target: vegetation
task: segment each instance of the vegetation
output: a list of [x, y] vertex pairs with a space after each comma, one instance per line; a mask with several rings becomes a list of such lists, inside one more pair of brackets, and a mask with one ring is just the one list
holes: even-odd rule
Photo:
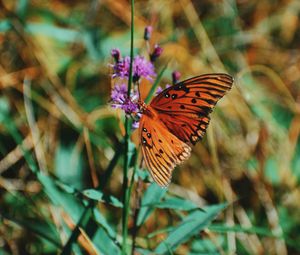
[[[300, 4], [298, 0], [282, 1], [211, 1], [175, 0], [131, 1], [55, 1], [1, 0], [0, 6], [0, 254], [248, 254], [300, 254], [300, 113], [299, 24]], [[174, 170], [172, 182], [166, 190], [153, 183], [143, 166], [136, 144], [136, 132], [131, 130], [130, 119], [119, 109], [113, 109], [110, 104], [113, 83], [111, 50], [118, 48], [123, 56], [138, 55], [146, 56], [157, 43], [164, 51], [155, 61], [156, 81], [143, 80], [143, 93], [153, 92], [157, 85], [164, 86], [172, 83], [172, 72], [179, 71], [182, 79], [205, 73], [224, 72], [233, 76], [235, 80], [232, 90], [219, 102], [211, 116], [211, 122], [204, 139], [192, 148], [192, 157]], [[144, 41], [144, 30], [148, 25], [153, 28], [149, 41]]]

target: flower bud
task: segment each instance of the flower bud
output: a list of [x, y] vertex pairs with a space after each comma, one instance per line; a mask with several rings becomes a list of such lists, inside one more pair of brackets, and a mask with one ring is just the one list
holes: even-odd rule
[[153, 26], [147, 26], [146, 28], [145, 26], [144, 35], [144, 40], [148, 41], [149, 40], [150, 40], [153, 28], [151, 27]]
[[121, 56], [120, 50], [118, 49], [112, 49], [111, 52], [111, 54], [117, 64], [120, 60]]
[[177, 83], [179, 80], [181, 76], [181, 73], [178, 71], [173, 71], [172, 74], [172, 81], [173, 85]]
[[154, 49], [152, 53], [151, 55], [150, 53], [150, 58], [151, 62], [154, 62], [162, 53], [163, 52], [163, 48], [162, 48], [158, 45], [156, 44], [154, 47]]

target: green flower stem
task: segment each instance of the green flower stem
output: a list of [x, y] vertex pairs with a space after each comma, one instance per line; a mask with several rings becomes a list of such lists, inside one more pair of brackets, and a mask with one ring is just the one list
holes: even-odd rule
[[[131, 130], [131, 122], [128, 116], [126, 116], [125, 123], [125, 147], [124, 160], [123, 183], [123, 201], [122, 224], [122, 238], [123, 236], [122, 245], [122, 254], [125, 255], [127, 254], [128, 246], [127, 248], [128, 226], [128, 220], [130, 201], [130, 189], [128, 189], [128, 181], [129, 159], [130, 155], [129, 146], [129, 142]], [[128, 97], [130, 97], [131, 88], [133, 79], [132, 75], [133, 63], [133, 57], [134, 35], [134, 0], [131, 0], [131, 33], [130, 56], [130, 67], [129, 71], [128, 90]]]
[[[133, 171], [129, 188], [129, 193], [128, 200], [130, 199], [134, 183], [135, 176], [138, 166], [138, 164], [139, 148], [138, 148], [135, 155], [134, 166], [134, 167]], [[134, 226], [132, 237], [132, 241], [131, 254], [134, 254], [135, 246], [135, 240], [137, 231], [136, 227], [136, 223], [137, 217], [136, 218], [137, 214], [135, 213], [136, 215], [134, 215]], [[128, 202], [129, 204], [129, 201]]]
[[157, 77], [146, 98], [145, 101], [145, 103], [149, 103], [159, 84], [162, 78], [164, 73], [166, 70], [168, 66], [168, 61], [167, 63], [160, 72]]
[[130, 153], [129, 149], [130, 127], [131, 122], [129, 118], [127, 117], [126, 116], [125, 122], [125, 126], [126, 130], [125, 139], [124, 168], [123, 179], [123, 201], [122, 222], [122, 238], [123, 236], [122, 245], [122, 254], [126, 255], [127, 253], [127, 245], [128, 227], [128, 223], [129, 207], [130, 205], [128, 197], [129, 197], [128, 180], [129, 161]]
[[134, 38], [134, 0], [131, 0], [131, 35], [130, 52], [130, 63], [129, 76], [128, 85], [128, 89], [127, 94], [128, 92], [128, 97], [130, 97], [131, 87], [133, 80], [132, 70], [133, 68], [133, 58]]

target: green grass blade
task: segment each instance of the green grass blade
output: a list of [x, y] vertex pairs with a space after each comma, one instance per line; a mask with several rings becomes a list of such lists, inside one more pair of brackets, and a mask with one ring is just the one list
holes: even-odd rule
[[169, 209], [179, 210], [188, 211], [196, 209], [199, 209], [199, 206], [198, 206], [191, 201], [182, 198], [174, 197], [169, 197], [155, 204], [155, 206], [156, 208]]
[[165, 194], [167, 190], [160, 187], [155, 183], [152, 183], [146, 190], [141, 202], [141, 207], [140, 212], [138, 216], [137, 222], [137, 226], [141, 226], [147, 219], [151, 214], [155, 208], [155, 204], [159, 202], [160, 200]]
[[87, 189], [82, 192], [85, 196], [89, 198], [100, 202], [104, 202], [116, 207], [122, 208], [123, 206], [122, 202], [120, 201], [115, 197], [111, 195], [106, 195], [102, 192], [98, 190], [92, 189]]
[[62, 247], [59, 236], [54, 226], [36, 219], [17, 219], [13, 217], [3, 214], [0, 212], [1, 217], [8, 220], [13, 222], [29, 231], [42, 238], [43, 238], [48, 241], [59, 249]]
[[154, 83], [145, 100], [145, 103], [149, 103], [159, 84], [168, 66], [168, 62], [162, 69], [159, 73]]
[[227, 203], [223, 203], [225, 204], [221, 204], [210, 206], [205, 208], [205, 212], [201, 211], [197, 211], [193, 212], [183, 219], [181, 223], [171, 232], [170, 232], [168, 236], [164, 241], [159, 244], [155, 250], [155, 254], [161, 254], [168, 253], [169, 249], [174, 250], [181, 244], [185, 242], [198, 233], [210, 224], [210, 223], [221, 211], [227, 207]]

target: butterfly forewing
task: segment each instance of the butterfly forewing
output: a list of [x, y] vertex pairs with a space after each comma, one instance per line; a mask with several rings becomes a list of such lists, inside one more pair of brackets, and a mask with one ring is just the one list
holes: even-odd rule
[[139, 130], [141, 141], [142, 152], [146, 165], [150, 172], [152, 177], [156, 183], [163, 187], [166, 187], [170, 183], [172, 175], [173, 170], [177, 164], [179, 164], [190, 156], [190, 152], [191, 148], [171, 133], [169, 131], [162, 122], [158, 119], [151, 118], [151, 116], [143, 115], [140, 121], [140, 125]]
[[210, 120], [209, 115], [215, 105], [224, 95], [227, 91], [231, 89], [233, 81], [232, 77], [226, 74], [205, 74], [178, 83], [163, 91], [152, 100], [150, 106], [158, 112], [159, 119], [163, 122], [170, 132], [184, 142], [188, 142], [194, 144], [203, 137]]

